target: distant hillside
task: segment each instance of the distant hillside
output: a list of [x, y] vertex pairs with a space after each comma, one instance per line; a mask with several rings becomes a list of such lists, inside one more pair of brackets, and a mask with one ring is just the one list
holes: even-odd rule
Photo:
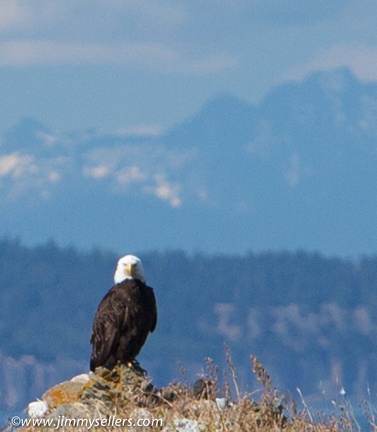
[[[156, 332], [151, 335], [139, 359], [158, 385], [165, 385], [179, 375], [180, 365], [187, 369], [188, 378], [192, 380], [210, 356], [219, 365], [225, 362], [224, 342], [229, 344], [242, 386], [249, 385], [250, 354], [256, 355], [267, 368], [278, 388], [294, 391], [298, 386], [309, 400], [335, 397], [340, 385], [361, 400], [369, 384], [373, 393], [377, 379], [377, 351], [375, 344], [377, 333], [377, 257], [373, 256], [352, 260], [326, 257], [322, 255], [303, 252], [290, 252], [238, 255], [189, 255], [180, 251], [139, 253], [144, 263], [149, 284], [155, 288], [159, 311], [159, 320]], [[4, 239], [0, 242], [0, 389], [0, 401], [4, 406], [15, 407], [38, 396], [48, 387], [77, 373], [88, 371], [89, 340], [92, 321], [97, 304], [111, 286], [116, 257], [113, 253], [97, 250], [82, 252], [72, 248], [60, 248], [53, 242], [29, 249], [16, 240]]]
[[111, 135], [92, 130], [67, 133], [52, 130], [35, 119], [23, 119], [0, 139], [0, 188], [1, 234], [19, 236], [29, 244], [35, 244], [53, 237], [61, 244], [89, 249], [98, 246], [121, 252], [124, 248], [148, 250], [180, 249], [210, 253], [245, 253], [251, 251], [306, 249], [345, 256], [375, 252], [377, 241], [377, 150], [377, 84], [360, 82], [347, 69], [314, 74], [301, 82], [290, 82], [275, 88], [260, 103], [253, 105], [228, 95], [209, 100], [195, 116], [160, 135]]

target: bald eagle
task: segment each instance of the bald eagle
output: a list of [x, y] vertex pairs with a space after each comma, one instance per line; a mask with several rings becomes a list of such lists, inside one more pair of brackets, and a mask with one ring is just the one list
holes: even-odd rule
[[157, 321], [157, 312], [155, 296], [152, 288], [146, 285], [142, 262], [137, 256], [127, 255], [119, 259], [114, 276], [115, 285], [108, 292], [98, 306], [94, 319], [90, 341], [92, 346], [90, 365], [91, 371], [95, 371], [96, 367], [102, 366], [111, 370], [118, 364], [128, 364], [133, 362], [143, 346], [149, 333], [154, 331]]

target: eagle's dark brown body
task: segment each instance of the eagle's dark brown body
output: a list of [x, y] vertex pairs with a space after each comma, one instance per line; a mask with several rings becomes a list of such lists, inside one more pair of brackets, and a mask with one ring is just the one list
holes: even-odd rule
[[94, 319], [91, 337], [92, 350], [90, 368], [93, 372], [96, 367], [102, 366], [111, 369], [118, 363], [125, 364], [132, 362], [139, 353], [147, 338], [148, 334], [154, 330], [157, 322], [157, 315], [156, 302], [153, 289], [137, 279], [126, 279], [109, 290], [99, 305]]

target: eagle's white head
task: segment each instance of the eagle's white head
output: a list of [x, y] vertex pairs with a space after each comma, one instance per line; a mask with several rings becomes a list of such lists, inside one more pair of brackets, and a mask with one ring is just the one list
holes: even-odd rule
[[126, 279], [138, 279], [145, 283], [145, 277], [143, 267], [140, 259], [133, 255], [125, 255], [118, 260], [117, 267], [114, 276], [114, 281], [116, 284], [120, 283]]

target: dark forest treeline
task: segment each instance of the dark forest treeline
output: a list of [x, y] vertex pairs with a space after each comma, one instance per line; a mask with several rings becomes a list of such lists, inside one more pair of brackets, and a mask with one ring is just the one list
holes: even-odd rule
[[[144, 360], [155, 373], [171, 379], [166, 369], [178, 359], [187, 366], [200, 364], [205, 357], [223, 358], [223, 342], [230, 344], [236, 364], [240, 365], [240, 374], [248, 365], [248, 355], [254, 353], [271, 370], [278, 383], [286, 387], [299, 386], [315, 392], [330, 379], [341, 378], [355, 391], [367, 380], [377, 381], [377, 351], [374, 346], [377, 340], [377, 256], [368, 256], [353, 260], [322, 256], [316, 253], [296, 252], [270, 252], [240, 256], [222, 255], [189, 255], [181, 251], [137, 253], [143, 261], [149, 285], [155, 288], [159, 311], [158, 330], [150, 337], [142, 354]], [[111, 286], [114, 268], [118, 257], [114, 253], [97, 250], [81, 252], [73, 248], [60, 248], [52, 241], [40, 246], [31, 248], [23, 246], [19, 241], [6, 238], [0, 241], [0, 353], [17, 359], [24, 355], [31, 355], [43, 362], [51, 362], [62, 358], [84, 360], [88, 359], [90, 330], [94, 313], [98, 303]], [[308, 376], [308, 365], [312, 371]]]

